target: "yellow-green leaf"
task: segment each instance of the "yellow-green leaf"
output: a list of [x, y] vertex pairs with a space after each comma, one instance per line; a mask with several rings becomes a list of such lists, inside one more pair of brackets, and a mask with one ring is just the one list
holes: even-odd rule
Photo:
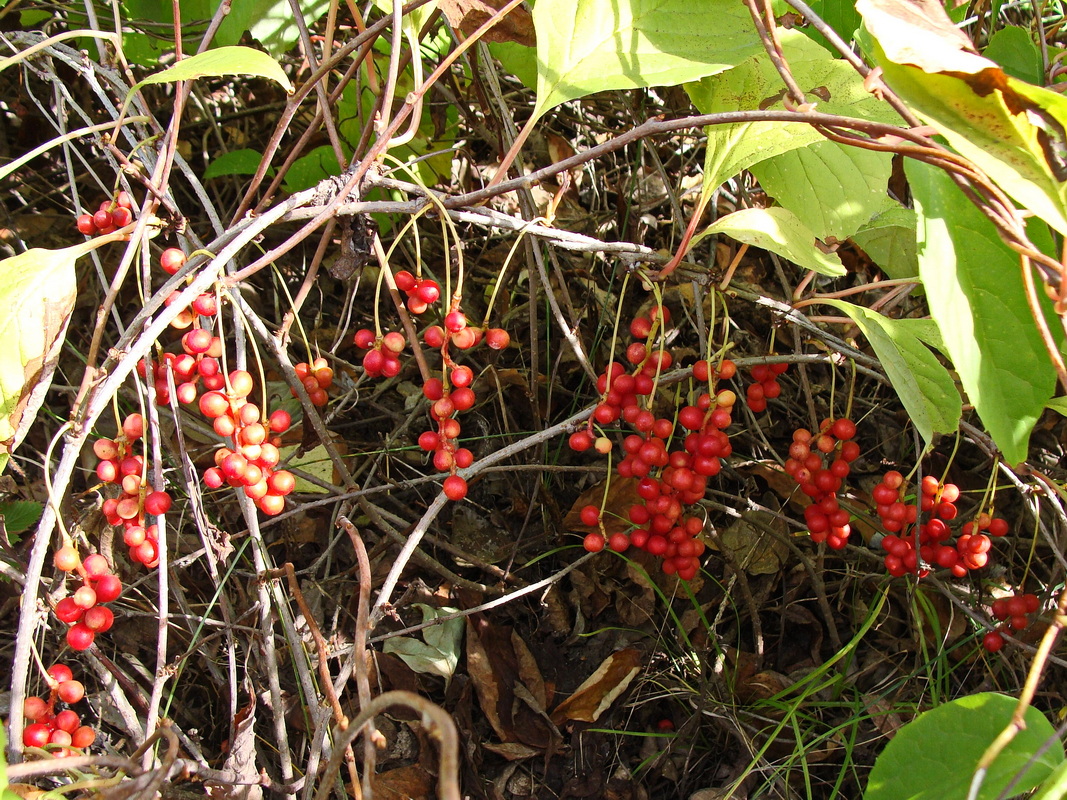
[[172, 66], [141, 81], [134, 88], [146, 85], [191, 80], [202, 77], [216, 77], [224, 75], [251, 75], [266, 78], [279, 83], [288, 93], [293, 91], [292, 83], [276, 60], [264, 52], [243, 46], [228, 46], [206, 51], [182, 60]]
[[757, 208], [743, 209], [721, 218], [693, 239], [693, 247], [705, 236], [721, 232], [738, 241], [773, 252], [804, 268], [829, 276], [841, 276], [847, 273], [837, 254], [823, 252], [817, 245], [815, 235], [800, 222], [793, 213], [781, 207], [767, 209]]
[[0, 457], [5, 465], [8, 455], [21, 441], [42, 403], [49, 386], [76, 297], [75, 263], [77, 258], [97, 245], [94, 241], [59, 250], [33, 249], [0, 262], [0, 306], [6, 310], [0, 322], [0, 340], [5, 344], [0, 350]]

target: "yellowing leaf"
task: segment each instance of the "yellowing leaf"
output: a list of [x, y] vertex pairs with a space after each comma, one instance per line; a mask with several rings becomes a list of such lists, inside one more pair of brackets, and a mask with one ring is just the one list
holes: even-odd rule
[[36, 415], [48, 390], [76, 297], [75, 261], [92, 247], [86, 244], [59, 250], [33, 249], [0, 262], [0, 302], [5, 311], [0, 323], [0, 335], [5, 346], [0, 350], [0, 467], [5, 464], [9, 453], [18, 446]]
[[762, 249], [771, 251], [807, 269], [829, 276], [842, 276], [847, 272], [837, 255], [822, 252], [816, 245], [816, 236], [800, 222], [793, 213], [783, 208], [748, 208], [724, 216], [695, 237], [691, 246], [695, 246], [703, 237], [716, 233], [722, 233], [736, 240]]
[[293, 90], [293, 85], [277, 61], [264, 52], [243, 46], [227, 46], [206, 51], [182, 60], [172, 66], [140, 81], [133, 90], [145, 85], [191, 80], [202, 77], [216, 77], [224, 75], [252, 75], [269, 79], [278, 83], [290, 94]]

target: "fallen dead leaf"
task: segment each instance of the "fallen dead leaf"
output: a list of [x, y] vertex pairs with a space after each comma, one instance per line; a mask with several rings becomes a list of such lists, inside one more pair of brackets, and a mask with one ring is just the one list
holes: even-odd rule
[[409, 765], [371, 776], [372, 795], [375, 800], [428, 800], [433, 796], [434, 778], [424, 769], [418, 765]]
[[550, 716], [555, 725], [561, 725], [568, 720], [575, 721], [595, 722], [626, 689], [639, 672], [642, 658], [640, 651], [632, 648], [618, 651], [610, 655], [589, 678], [584, 681], [572, 695], [557, 706]]
[[[465, 38], [472, 34], [506, 4], [505, 0], [440, 0], [439, 6], [453, 29], [459, 31]], [[520, 7], [514, 9], [484, 35], [483, 40], [487, 42], [514, 42], [530, 47], [537, 46], [532, 17], [529, 12]]]

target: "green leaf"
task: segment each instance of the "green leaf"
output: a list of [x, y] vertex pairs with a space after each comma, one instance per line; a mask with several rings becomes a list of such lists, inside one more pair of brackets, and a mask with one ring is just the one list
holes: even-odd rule
[[75, 263], [78, 257], [98, 246], [98, 242], [89, 242], [59, 250], [34, 249], [0, 261], [0, 306], [6, 310], [0, 319], [0, 340], [5, 344], [0, 350], [0, 450], [6, 466], [6, 457], [21, 441], [40, 408], [50, 384], [76, 297]]
[[1057, 766], [1050, 777], [1046, 779], [1039, 793], [1032, 798], [1032, 800], [1062, 800], [1067, 794], [1067, 760]]
[[[253, 149], [239, 149], [222, 154], [213, 160], [206, 169], [204, 175], [205, 179], [227, 176], [240, 175], [254, 175], [263, 157], [261, 153]], [[273, 175], [273, 168], [268, 168], [267, 175]]]
[[1067, 233], [1067, 185], [1060, 177], [1066, 168], [1057, 149], [1062, 149], [1067, 118], [1067, 99], [1049, 90], [1024, 83], [1006, 75], [996, 63], [975, 53], [969, 40], [952, 23], [938, 6], [928, 3], [922, 6], [926, 15], [916, 14], [910, 0], [861, 0], [856, 4], [874, 41], [870, 43], [871, 55], [882, 69], [885, 82], [925, 120], [939, 131], [953, 148], [979, 166], [1011, 197], [1062, 233]]
[[892, 156], [888, 153], [880, 153], [823, 140], [803, 148], [790, 151], [752, 165], [751, 169], [764, 190], [790, 211], [820, 239], [836, 238], [840, 240], [849, 237], [878, 213], [896, 204], [886, 193], [892, 169]]
[[289, 169], [286, 173], [283, 185], [285, 190], [290, 193], [296, 193], [314, 187], [321, 181], [327, 178], [340, 175], [341, 169], [332, 147], [328, 145], [322, 145], [314, 149], [291, 164]]
[[533, 12], [537, 43], [538, 80], [535, 119], [558, 104], [599, 91], [679, 84], [729, 69], [762, 49], [744, 4], [722, 0], [538, 0]]
[[[969, 784], [980, 757], [1001, 731], [1010, 723], [1017, 701], [1006, 695], [988, 692], [963, 697], [926, 712], [900, 729], [877, 759], [871, 771], [864, 800], [962, 800], [967, 797]], [[1053, 727], [1040, 711], [1030, 707], [1025, 712], [1025, 725], [991, 765], [978, 795], [979, 800], [994, 800], [1018, 774], [1026, 772], [1012, 790], [1012, 796], [1023, 794], [1037, 785], [1064, 761], [1064, 754]], [[1027, 761], [1050, 739], [1054, 744], [1027, 769]], [[951, 764], [947, 764], [943, 756], [947, 745], [951, 748]]]
[[722, 217], [694, 238], [693, 247], [706, 236], [718, 233], [725, 234], [738, 241], [773, 252], [803, 267], [827, 276], [841, 276], [847, 273], [837, 254], [823, 252], [817, 247], [815, 235], [808, 229], [786, 208], [754, 208], [744, 209]]
[[137, 83], [131, 92], [145, 85], [197, 79], [201, 77], [216, 77], [224, 75], [252, 75], [276, 81], [288, 92], [292, 92], [293, 87], [288, 77], [274, 58], [264, 52], [243, 46], [227, 46], [203, 52], [182, 60], [172, 66]]
[[997, 31], [990, 37], [989, 42], [983, 52], [984, 56], [997, 62], [1008, 75], [1031, 84], [1043, 84], [1043, 72], [1040, 52], [1027, 30], [1021, 27], [1009, 25]]
[[25, 531], [38, 522], [43, 512], [43, 507], [41, 503], [30, 501], [9, 501], [0, 503], [0, 514], [4, 519], [5, 528], [8, 534], [17, 534]]
[[936, 434], [949, 433], [956, 430], [962, 411], [962, 401], [950, 374], [923, 342], [940, 338], [933, 320], [911, 319], [891, 319], [866, 308], [839, 300], [825, 300], [821, 301], [846, 313], [856, 324], [868, 339], [916, 429], [928, 445]]
[[918, 261], [916, 251], [916, 213], [912, 210], [897, 205], [875, 216], [850, 238], [891, 278], [896, 279], [918, 277]]
[[[280, 58], [299, 41], [299, 31], [293, 20], [293, 10], [289, 0], [242, 0], [233, 3], [219, 30], [215, 40], [216, 44], [236, 44], [246, 31], [265, 48], [272, 57]], [[329, 9], [330, 0], [302, 0], [299, 4], [301, 16], [310, 29]], [[212, 5], [216, 8], [221, 0], [212, 0]], [[181, 0], [184, 7], [186, 0]]]
[[536, 91], [537, 85], [537, 54], [536, 49], [512, 42], [502, 42], [498, 43], [490, 43], [488, 47], [491, 54], [497, 59], [507, 72], [513, 75], [525, 86], [531, 90]]
[[[333, 464], [324, 446], [321, 444], [297, 458], [288, 461], [288, 465], [296, 468], [317, 478], [322, 482], [328, 485], [334, 485], [334, 469]], [[327, 488], [295, 475], [295, 484], [294, 491], [298, 493], [313, 493], [320, 494], [328, 492]], [[280, 448], [283, 462], [295, 454], [298, 449], [297, 445]]]
[[[918, 238], [919, 269], [932, 314], [944, 338], [945, 345], [966, 392], [987, 429], [1009, 463], [1016, 464], [1026, 459], [1029, 434], [1054, 390], [1056, 378], [1027, 304], [1017, 255], [1002, 242], [992, 225], [941, 170], [910, 160], [905, 165], [919, 215]], [[1028, 231], [1036, 243], [1040, 244], [1039, 230]]]
[[[394, 637], [386, 640], [382, 648], [385, 653], [395, 654], [416, 672], [434, 674], [450, 680], [458, 664], [465, 622], [461, 616], [421, 630], [423, 641], [409, 637]], [[422, 613], [422, 622], [427, 623], [446, 615], [456, 613], [459, 609], [446, 607], [438, 609], [425, 604], [415, 603]]]
[[[851, 41], [861, 21], [853, 0], [814, 0], [808, 4], [817, 15], [825, 22], [831, 26], [846, 43]], [[813, 28], [809, 26], [801, 29], [801, 31], [824, 47], [836, 56], [837, 52], [821, 34]]]
[[[888, 106], [874, 98], [863, 86], [862, 80], [851, 66], [833, 57], [826, 50], [797, 31], [781, 30], [780, 35], [784, 52], [794, 76], [811, 101], [815, 101], [819, 111], [885, 122], [899, 122]], [[728, 179], [754, 164], [780, 154], [826, 140], [812, 126], [800, 123], [756, 122], [710, 126], [706, 129], [708, 137], [704, 171], [704, 194], [708, 195]], [[695, 107], [703, 114], [742, 110], [783, 110], [784, 89], [777, 71], [763, 51], [726, 72], [686, 86]]]

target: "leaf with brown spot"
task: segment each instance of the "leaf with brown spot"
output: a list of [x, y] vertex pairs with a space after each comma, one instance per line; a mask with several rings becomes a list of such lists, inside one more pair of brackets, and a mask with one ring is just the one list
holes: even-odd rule
[[585, 680], [571, 696], [558, 705], [551, 715], [552, 721], [558, 726], [569, 720], [591, 722], [595, 722], [626, 689], [639, 672], [642, 658], [640, 651], [632, 648], [612, 653], [589, 678]]
[[[468, 37], [493, 16], [506, 4], [506, 0], [439, 0], [438, 4], [453, 29], [461, 33], [464, 38]], [[532, 18], [529, 12], [518, 6], [511, 11], [482, 37], [485, 42], [514, 42], [529, 47], [536, 47], [536, 38]]]

